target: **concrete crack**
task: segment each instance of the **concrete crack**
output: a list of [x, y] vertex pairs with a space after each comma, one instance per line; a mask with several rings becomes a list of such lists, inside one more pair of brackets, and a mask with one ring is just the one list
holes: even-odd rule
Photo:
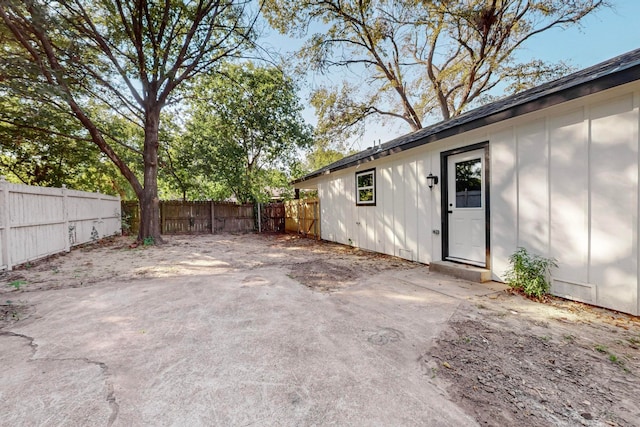
[[0, 336], [18, 337], [27, 340], [32, 350], [32, 356], [30, 361], [80, 361], [100, 367], [102, 374], [105, 379], [105, 385], [107, 390], [106, 395], [106, 400], [111, 410], [111, 414], [107, 422], [107, 427], [112, 426], [117, 418], [119, 413], [119, 405], [116, 399], [114, 387], [109, 378], [109, 368], [104, 362], [96, 361], [86, 358], [41, 358], [35, 359], [33, 358], [38, 350], [38, 346], [35, 342], [34, 338], [26, 335], [7, 331], [0, 331]]
[[34, 338], [26, 335], [7, 331], [0, 331], [0, 336], [8, 336], [22, 338], [27, 340], [32, 350], [32, 358], [36, 353], [38, 349], [38, 345], [34, 342], [35, 340]]
[[108, 365], [103, 362], [97, 361], [82, 357], [83, 358], [43, 358], [37, 360], [60, 361], [80, 361], [97, 366], [101, 369], [103, 377], [105, 378], [104, 382], [107, 390], [105, 399], [109, 405], [111, 410], [111, 414], [107, 422], [107, 427], [112, 426], [117, 418], [119, 413], [119, 405], [116, 398], [113, 384], [109, 380], [110, 375]]
[[111, 381], [109, 381], [109, 368], [104, 362], [94, 361], [87, 358], [82, 358], [82, 360], [89, 364], [93, 364], [99, 366], [105, 379], [105, 385], [107, 389], [106, 400], [108, 403], [111, 410], [111, 414], [107, 422], [107, 427], [112, 426], [117, 418], [119, 413], [119, 405], [116, 399], [114, 387]]

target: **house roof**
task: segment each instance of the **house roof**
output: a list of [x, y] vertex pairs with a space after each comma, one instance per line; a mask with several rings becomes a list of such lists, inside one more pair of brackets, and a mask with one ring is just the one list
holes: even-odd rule
[[367, 162], [475, 129], [595, 93], [640, 79], [640, 48], [558, 79], [474, 109], [453, 118], [410, 133], [344, 158], [294, 181], [294, 185], [327, 174]]

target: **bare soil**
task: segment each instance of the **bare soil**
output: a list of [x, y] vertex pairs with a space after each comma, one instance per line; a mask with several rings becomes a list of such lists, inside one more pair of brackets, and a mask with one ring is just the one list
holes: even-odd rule
[[[343, 289], [356, 283], [358, 278], [368, 276], [385, 270], [416, 268], [417, 264], [398, 258], [333, 243], [321, 242], [292, 235], [266, 233], [259, 235], [253, 234], [223, 235], [187, 235], [165, 236], [166, 243], [158, 246], [136, 246], [132, 237], [113, 237], [41, 260], [16, 267], [13, 271], [0, 273], [0, 329], [23, 318], [33, 311], [19, 299], [23, 292], [93, 286], [108, 281], [127, 281], [139, 279], [199, 275], [233, 269], [252, 269], [271, 266], [285, 266], [291, 269], [290, 276], [309, 288], [320, 291], [331, 292]], [[256, 239], [262, 243], [256, 246]]]
[[[640, 409], [638, 393], [640, 389], [640, 320], [636, 317], [555, 298], [541, 304], [508, 292], [463, 301], [448, 323], [448, 328], [429, 348], [419, 349], [418, 360], [426, 379], [445, 390], [448, 396], [483, 425], [536, 426], [556, 425], [619, 426], [640, 425]], [[271, 266], [290, 268], [290, 277], [317, 292], [339, 292], [374, 274], [421, 267], [414, 263], [341, 245], [304, 239], [289, 235], [250, 235], [169, 236], [165, 245], [131, 248], [132, 238], [119, 237], [26, 265], [0, 276], [0, 331], [33, 315], [34, 309], [20, 299], [25, 292], [92, 286], [106, 282], [210, 274], [214, 271], [245, 270]], [[382, 335], [381, 340], [399, 339], [392, 333]], [[212, 256], [213, 244], [216, 248], [216, 257]]]
[[546, 303], [529, 301], [521, 296], [505, 292], [489, 298], [477, 299], [474, 306], [458, 312], [449, 322], [450, 327], [420, 359], [432, 378], [448, 390], [450, 396], [482, 425], [503, 426], [576, 426], [640, 426], [640, 409], [638, 395], [640, 388], [640, 322], [637, 317], [550, 297]]

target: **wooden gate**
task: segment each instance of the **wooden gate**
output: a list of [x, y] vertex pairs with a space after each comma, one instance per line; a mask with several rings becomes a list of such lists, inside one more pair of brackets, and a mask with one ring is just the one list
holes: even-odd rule
[[321, 239], [320, 226], [320, 212], [318, 199], [299, 199], [285, 202], [285, 231], [300, 234], [317, 239]]
[[260, 230], [267, 232], [285, 232], [285, 204], [281, 202], [276, 202], [274, 203], [261, 204]]

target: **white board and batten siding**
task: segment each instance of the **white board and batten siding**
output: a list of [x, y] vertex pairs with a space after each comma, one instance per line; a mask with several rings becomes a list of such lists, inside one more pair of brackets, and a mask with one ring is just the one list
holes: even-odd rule
[[[552, 292], [560, 296], [634, 314], [640, 314], [639, 289], [639, 169], [640, 83], [636, 81], [625, 85], [415, 148], [315, 179], [321, 203], [322, 238], [424, 263], [442, 259], [441, 200], [441, 182], [430, 191], [425, 177], [430, 173], [440, 177], [440, 152], [488, 141], [490, 156], [490, 265], [494, 280], [502, 280], [508, 267], [508, 258], [519, 246], [539, 255], [556, 258], [559, 266], [552, 274]], [[376, 168], [376, 206], [355, 206], [355, 171]]]
[[87, 243], [102, 237], [119, 234], [121, 230], [120, 198], [97, 193], [84, 192], [62, 188], [50, 188], [13, 184], [0, 179], [0, 267], [9, 270], [14, 266], [68, 250], [73, 246]]

